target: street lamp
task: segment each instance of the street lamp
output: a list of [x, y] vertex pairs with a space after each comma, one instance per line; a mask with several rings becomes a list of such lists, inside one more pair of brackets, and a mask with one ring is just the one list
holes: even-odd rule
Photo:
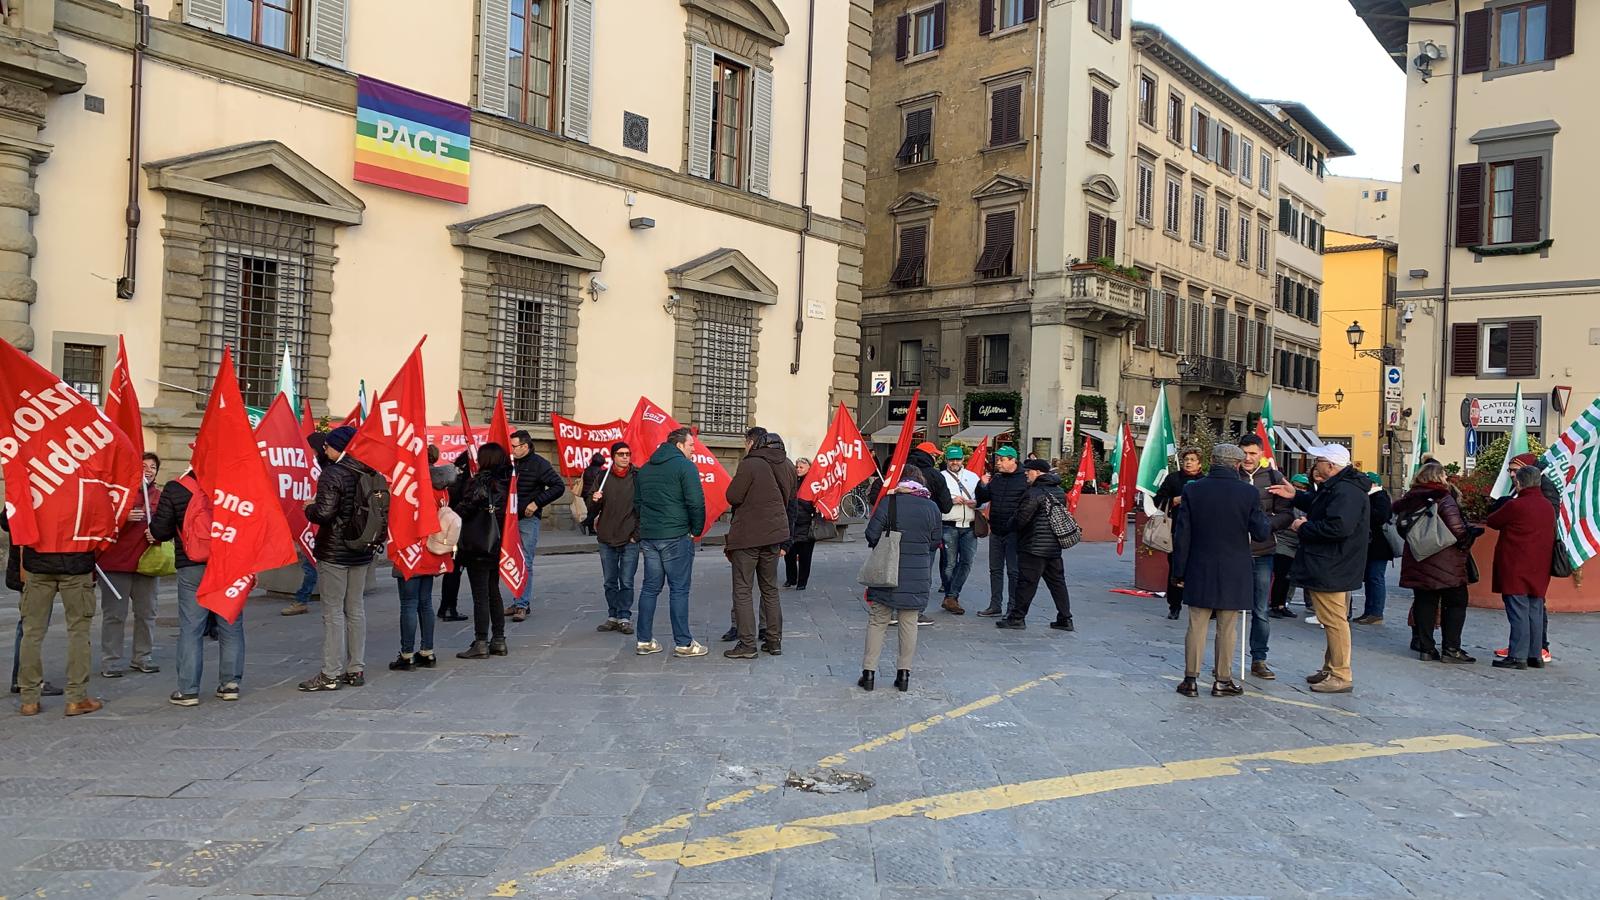
[[1365, 332], [1358, 320], [1353, 322], [1346, 330], [1347, 339], [1353, 350], [1353, 358], [1366, 357], [1375, 359], [1387, 364], [1393, 364], [1395, 360], [1395, 348], [1386, 347], [1376, 350], [1360, 350], [1359, 347], [1364, 339]]
[[1319, 412], [1325, 411], [1341, 407], [1342, 403], [1345, 398], [1345, 394], [1342, 389], [1337, 389], [1334, 398], [1336, 403], [1328, 404], [1319, 404], [1317, 408]]
[[922, 349], [924, 368], [933, 372], [941, 379], [950, 377], [951, 368], [938, 365], [939, 349], [931, 344], [923, 344]]

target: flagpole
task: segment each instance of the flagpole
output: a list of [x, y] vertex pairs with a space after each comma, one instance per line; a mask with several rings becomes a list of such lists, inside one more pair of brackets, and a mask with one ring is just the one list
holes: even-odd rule
[[101, 567], [96, 562], [95, 570], [102, 580], [107, 589], [110, 590], [114, 597], [119, 601], [123, 599], [121, 594], [117, 590]]

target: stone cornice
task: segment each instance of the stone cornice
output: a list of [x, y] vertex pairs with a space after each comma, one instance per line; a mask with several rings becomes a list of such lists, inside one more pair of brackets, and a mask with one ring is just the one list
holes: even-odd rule
[[1277, 146], [1286, 146], [1293, 139], [1293, 132], [1197, 58], [1158, 29], [1136, 23], [1132, 39], [1135, 49], [1145, 54], [1179, 77], [1193, 89], [1241, 122], [1274, 141]]

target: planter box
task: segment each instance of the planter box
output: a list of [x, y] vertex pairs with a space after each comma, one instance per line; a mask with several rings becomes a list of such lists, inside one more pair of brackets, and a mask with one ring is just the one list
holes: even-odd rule
[[[1600, 567], [1585, 566], [1582, 573], [1587, 577], [1581, 587], [1572, 579], [1552, 579], [1547, 600], [1547, 611], [1566, 613], [1600, 612], [1600, 571]], [[1504, 609], [1501, 597], [1492, 591], [1492, 578], [1494, 554], [1498, 541], [1498, 532], [1490, 529], [1474, 543], [1473, 555], [1482, 577], [1479, 582], [1469, 587], [1469, 604], [1474, 607], [1490, 609]]]
[[1085, 494], [1080, 497], [1075, 517], [1083, 531], [1082, 541], [1088, 543], [1114, 542], [1116, 538], [1112, 532], [1110, 519], [1115, 498], [1112, 494]]
[[1148, 591], [1165, 592], [1168, 586], [1169, 574], [1169, 565], [1168, 554], [1158, 551], [1146, 551], [1142, 544], [1142, 532], [1149, 517], [1141, 510], [1135, 515], [1134, 530], [1135, 588]]

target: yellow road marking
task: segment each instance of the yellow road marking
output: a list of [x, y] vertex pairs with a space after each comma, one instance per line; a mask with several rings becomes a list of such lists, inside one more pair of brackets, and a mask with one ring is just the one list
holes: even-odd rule
[[[1348, 717], [1361, 717], [1360, 713], [1321, 704], [1281, 697], [1280, 697], [1258, 691], [1250, 692], [1243, 695], [1245, 697], [1332, 713], [1338, 715]], [[1177, 682], [1183, 680], [1175, 676], [1161, 676], [1167, 680]]]
[[645, 860], [675, 862], [684, 867], [695, 867], [829, 841], [839, 835], [825, 829], [864, 826], [894, 818], [919, 816], [942, 820], [1045, 802], [1122, 790], [1237, 775], [1249, 761], [1267, 761], [1303, 765], [1319, 765], [1361, 759], [1495, 747], [1499, 743], [1461, 735], [1440, 735], [1399, 740], [1384, 744], [1360, 743], [1320, 746], [1190, 760], [1161, 765], [1113, 769], [951, 793], [851, 811], [799, 819], [783, 824], [759, 827], [688, 842], [676, 842], [644, 847], [634, 851]]
[[[820, 768], [842, 765], [850, 757], [868, 752], [905, 739], [940, 724], [960, 718], [1035, 688], [1058, 681], [1066, 676], [1064, 672], [1057, 672], [1015, 686], [870, 740], [819, 760], [816, 765]], [[708, 803], [701, 812], [683, 814], [620, 838], [616, 842], [625, 849], [645, 844], [657, 838], [689, 827], [696, 818], [705, 818], [712, 814], [776, 789], [778, 785], [762, 784]], [[530, 878], [538, 878], [570, 867], [600, 863], [607, 859], [607, 845], [600, 845], [582, 853], [557, 862], [531, 874]], [[517, 882], [509, 881], [500, 885], [499, 890], [508, 892], [492, 896], [517, 897]]]
[[1585, 740], [1600, 739], [1600, 734], [1578, 733], [1544, 736], [1533, 736], [1509, 739], [1506, 743], [1515, 744], [1532, 744], [1565, 742]]

